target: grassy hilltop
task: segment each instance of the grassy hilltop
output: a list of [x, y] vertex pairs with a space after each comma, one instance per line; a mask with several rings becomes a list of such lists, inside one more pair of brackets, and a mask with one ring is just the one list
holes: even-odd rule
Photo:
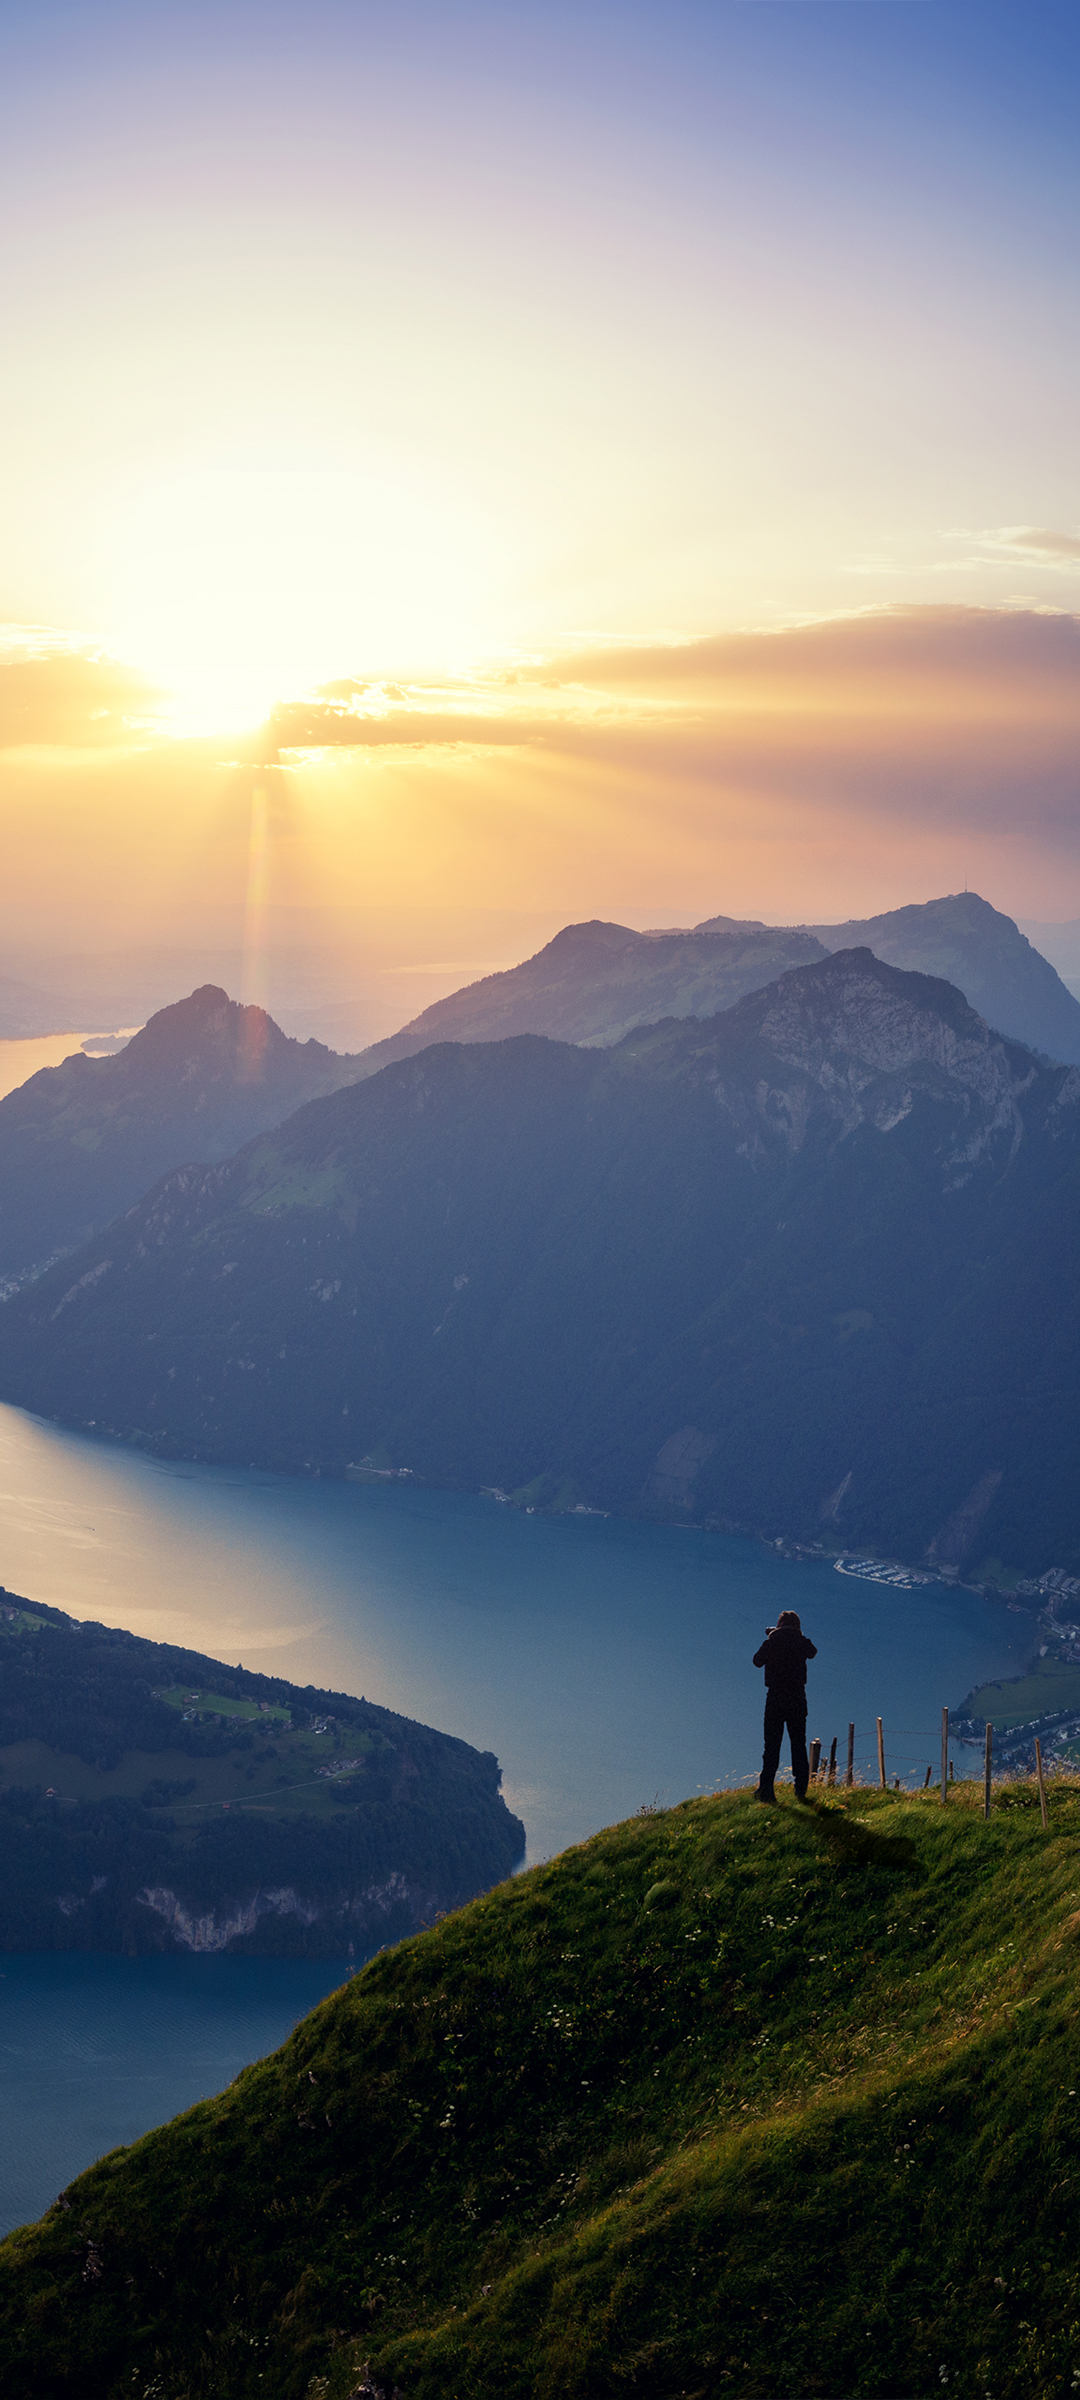
[[242, 2073], [230, 2090], [84, 2174], [40, 2225], [13, 2235], [0, 2251], [0, 2383], [7, 2400], [242, 2400], [341, 2400], [361, 2386], [420, 2400], [678, 2400], [774, 2400], [776, 2393], [1052, 2400], [1080, 2382], [1080, 1785], [1057, 1782], [1046, 1835], [1030, 1786], [999, 1787], [988, 1827], [976, 1787], [954, 1787], [949, 1805], [857, 1790], [769, 1811], [734, 1793], [628, 1822], [507, 1885], [376, 1961], [312, 2014], [274, 2057]]

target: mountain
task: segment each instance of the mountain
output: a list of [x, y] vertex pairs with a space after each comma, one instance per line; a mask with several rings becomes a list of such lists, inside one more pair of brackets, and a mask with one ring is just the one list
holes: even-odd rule
[[0, 1903], [0, 1950], [239, 1953], [340, 1958], [399, 1936], [506, 1875], [524, 1852], [524, 1829], [504, 1806], [496, 1758], [361, 1699], [297, 1686], [3, 1595], [0, 1600], [0, 1827], [5, 1854]]
[[281, 1120], [305, 1100], [336, 1089], [355, 1075], [355, 1063], [314, 1042], [291, 1041], [261, 1009], [239, 1006], [217, 987], [207, 986], [155, 1015], [118, 1055], [92, 1059], [78, 1052], [59, 1066], [42, 1070], [0, 1102], [0, 1278], [17, 1278], [76, 1246], [140, 1197], [167, 1170], [194, 1158], [206, 1163], [229, 1155], [254, 1133]]
[[436, 1002], [400, 1032], [362, 1052], [356, 1068], [362, 1076], [440, 1041], [486, 1041], [536, 1032], [579, 1044], [612, 1045], [638, 1024], [652, 1024], [667, 1016], [711, 1016], [771, 982], [782, 972], [843, 948], [867, 946], [888, 964], [950, 980], [993, 1027], [1057, 1060], [1080, 1063], [1080, 1003], [1010, 919], [968, 893], [900, 909], [850, 926], [776, 927], [715, 916], [691, 930], [643, 933], [600, 921], [566, 927], [534, 957]]
[[990, 1031], [956, 989], [853, 950], [795, 970], [718, 1017], [640, 1028], [611, 1050], [584, 1049], [533, 1037], [435, 1048], [309, 1106], [222, 1165], [172, 1174], [125, 1217], [0, 1310], [0, 1395], [175, 1455], [342, 1473], [350, 1462], [405, 1466], [436, 1482], [498, 1487], [531, 1505], [594, 1506], [886, 1548], [951, 1570], [992, 1556], [1023, 1572], [1080, 1561], [1080, 1250], [1080, 1072], [1047, 1065]]
[[644, 933], [598, 920], [564, 928], [539, 953], [516, 967], [491, 975], [432, 1005], [402, 1030], [361, 1053], [359, 1071], [367, 1075], [438, 1042], [488, 1041], [534, 1032], [581, 1045], [611, 1045], [638, 1023], [654, 1023], [667, 1016], [710, 1016], [770, 982], [786, 969], [824, 956], [826, 946], [804, 929], [774, 928], [717, 918], [699, 929]]
[[744, 1793], [692, 1801], [609, 1830], [373, 1961], [223, 2092], [80, 2174], [43, 2218], [0, 2245], [0, 2380], [7, 2400], [111, 2400], [120, 2394], [213, 2395], [215, 2400], [465, 2400], [774, 2400], [774, 2395], [993, 2395], [995, 2400], [1060, 2400], [1075, 2376], [1080, 2192], [1076, 2154], [1076, 1787], [1065, 1776], [1051, 1784], [1046, 1834], [1031, 1784], [999, 1786], [984, 1824], [981, 1786], [953, 1785], [949, 1804], [857, 1788], [762, 1810]]
[[965, 893], [898, 909], [872, 918], [810, 929], [829, 951], [865, 945], [887, 963], [951, 981], [993, 1027], [1058, 1061], [1080, 1063], [1080, 1003], [1055, 970], [1012, 921], [974, 893]]
[[1080, 988], [1080, 918], [1063, 920], [1018, 920], [1019, 929], [1054, 966], [1068, 988], [1075, 996]]

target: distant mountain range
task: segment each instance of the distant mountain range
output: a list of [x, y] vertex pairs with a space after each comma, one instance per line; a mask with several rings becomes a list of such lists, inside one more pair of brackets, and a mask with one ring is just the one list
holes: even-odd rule
[[789, 969], [864, 944], [887, 963], [951, 981], [994, 1029], [1066, 1063], [1080, 1063], [1080, 1004], [1052, 967], [1009, 919], [973, 893], [964, 893], [843, 925], [778, 928], [716, 916], [689, 930], [643, 933], [598, 920], [565, 928], [533, 958], [438, 1001], [398, 1033], [361, 1053], [357, 1072], [367, 1074], [440, 1041], [486, 1041], [531, 1031], [582, 1044], [614, 1044], [634, 1026], [667, 1017], [712, 1016]]
[[190, 1158], [205, 1162], [231, 1155], [252, 1134], [278, 1122], [308, 1098], [335, 1090], [355, 1077], [357, 1063], [313, 1041], [302, 1044], [286, 1037], [263, 1010], [238, 1006], [213, 985], [160, 1012], [115, 1056], [91, 1059], [79, 1052], [55, 1067], [42, 1070], [0, 1102], [0, 1279], [22, 1277], [58, 1253], [71, 1250], [139, 1198], [165, 1172]]
[[953, 1568], [993, 1555], [1018, 1568], [1080, 1561], [1080, 1274], [1075, 1233], [1080, 1182], [1080, 1075], [1001, 1038], [947, 982], [895, 969], [860, 947], [794, 969], [718, 1016], [641, 1027], [607, 1050], [530, 1037], [434, 1048], [308, 1105], [225, 1163], [175, 1172], [118, 1222], [0, 1311], [0, 1392], [9, 1400], [134, 1439], [161, 1452], [341, 1473], [351, 1461], [408, 1467], [433, 1480], [498, 1487], [527, 1504], [603, 1507], [880, 1546]]
[[718, 917], [689, 932], [646, 934], [598, 922], [565, 928], [534, 958], [441, 1000], [391, 1038], [353, 1056], [288, 1038], [263, 1010], [241, 1007], [213, 984], [158, 1012], [118, 1056], [89, 1059], [80, 1053], [35, 1075], [0, 1102], [0, 1295], [80, 1245], [144, 1195], [160, 1175], [181, 1164], [219, 1161], [310, 1098], [325, 1095], [440, 1041], [491, 1041], [522, 1033], [541, 1033], [580, 1045], [610, 1046], [639, 1024], [715, 1015], [793, 967], [821, 960], [839, 947], [862, 942], [897, 966], [946, 976], [996, 1028], [1066, 1061], [1080, 1061], [1080, 1005], [1012, 923], [973, 894], [900, 910], [853, 927], [773, 928]]
[[575, 1044], [610, 1045], [635, 1026], [667, 1017], [712, 1016], [788, 969], [826, 956], [825, 945], [804, 929], [776, 929], [718, 919], [691, 930], [647, 934], [598, 920], [564, 928], [535, 956], [434, 1003], [413, 1022], [360, 1054], [360, 1072], [365, 1075], [441, 1041], [492, 1041], [523, 1033], [540, 1033]]
[[811, 928], [829, 951], [865, 944], [881, 959], [900, 968], [940, 977], [956, 985], [992, 1027], [1057, 1060], [1080, 1064], [1080, 1003], [1055, 969], [1010, 918], [992, 908], [977, 893], [966, 893], [905, 907], [868, 919]]

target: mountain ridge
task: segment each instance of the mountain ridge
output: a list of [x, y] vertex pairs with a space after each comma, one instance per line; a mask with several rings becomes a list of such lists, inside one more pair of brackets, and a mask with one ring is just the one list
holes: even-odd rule
[[355, 1063], [312, 1040], [302, 1045], [284, 1034], [265, 1011], [233, 1002], [218, 986], [207, 985], [152, 1016], [119, 1054], [97, 1059], [78, 1051], [56, 1067], [42, 1069], [0, 1101], [0, 1279], [31, 1276], [50, 1256], [74, 1248], [136, 1200], [166, 1171], [192, 1157], [209, 1160], [228, 1155], [254, 1133], [281, 1120], [305, 1099], [351, 1080]]
[[889, 965], [938, 976], [956, 985], [996, 1030], [1065, 1063], [1080, 1063], [1080, 1004], [1052, 967], [1010, 920], [973, 893], [912, 905], [846, 925], [774, 927], [717, 915], [692, 928], [639, 932], [600, 920], [565, 927], [534, 957], [437, 1001], [407, 1026], [359, 1055], [359, 1073], [369, 1074], [438, 1040], [483, 1040], [531, 1031], [581, 1043], [612, 1044], [636, 1025], [670, 1015], [714, 1015], [787, 970], [849, 947], [868, 946]]
[[304, 1108], [226, 1162], [169, 1176], [124, 1218], [0, 1312], [0, 1390], [9, 1400], [178, 1454], [341, 1473], [353, 1462], [408, 1466], [426, 1479], [527, 1495], [530, 1504], [587, 1505], [803, 1537], [865, 1542], [958, 1565], [976, 1543], [1023, 1571], [1080, 1557], [1080, 1509], [1070, 1462], [1080, 1433], [1080, 1295], [1072, 1236], [1080, 1177], [1080, 1076], [996, 1035], [951, 985], [893, 968], [863, 949], [798, 968], [718, 1017], [639, 1027], [613, 1049], [585, 1049], [534, 1036], [432, 1048]]
[[1080, 1063], [1080, 1004], [1053, 966], [1009, 918], [993, 908], [976, 893], [965, 893], [911, 905], [865, 919], [808, 928], [831, 952], [865, 944], [886, 963], [942, 977], [961, 988], [970, 1002], [997, 1030], [1065, 1063]]

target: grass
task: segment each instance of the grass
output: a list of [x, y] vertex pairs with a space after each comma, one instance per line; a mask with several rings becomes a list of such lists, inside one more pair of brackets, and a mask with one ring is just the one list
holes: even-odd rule
[[[191, 1787], [182, 1797], [169, 1795], [168, 1812], [181, 1829], [227, 1804], [230, 1808], [333, 1819], [337, 1813], [333, 1787], [347, 1788], [353, 1780], [345, 1762], [364, 1759], [376, 1747], [372, 1735], [355, 1728], [335, 1728], [333, 1735], [318, 1735], [307, 1729], [292, 1731], [287, 1716], [270, 1718], [253, 1707], [244, 1712], [274, 1738], [207, 1758], [179, 1749], [125, 1752], [115, 1767], [104, 1767], [36, 1739], [0, 1746], [0, 1784], [51, 1790], [62, 1800], [79, 1801], [111, 1797], [138, 1799], [158, 1780]], [[337, 1762], [338, 1773], [331, 1779], [318, 1771]], [[210, 1714], [211, 1696], [203, 1694], [198, 1707]], [[229, 1703], [229, 1714], [241, 1715], [241, 1706]]]
[[991, 1823], [982, 1822], [981, 1785], [953, 1785], [948, 1803], [862, 1789], [766, 1809], [735, 1793], [632, 1820], [516, 1880], [375, 1961], [223, 2094], [88, 2171], [44, 2220], [0, 2247], [0, 2381], [6, 2400], [301, 2400], [345, 2400], [363, 2377], [417, 2400], [711, 2400], [787, 2396], [1051, 2400], [1080, 2387], [1080, 1779], [1054, 1778], [1047, 1835], [1031, 1785], [997, 1786]]
[[979, 1687], [963, 1704], [963, 1713], [976, 1719], [987, 1718], [996, 1726], [1006, 1727], [1027, 1722], [1036, 1717], [1080, 1707], [1080, 1659], [1069, 1657], [1073, 1644], [1055, 1643], [1044, 1658], [1038, 1658], [1027, 1673], [1021, 1677]]
[[218, 1715], [231, 1721], [288, 1725], [290, 1721], [288, 1710], [280, 1706], [233, 1698], [209, 1691], [193, 1692], [181, 1686], [158, 1690], [155, 1696], [185, 1715], [192, 1711], [197, 1717], [205, 1714]]

